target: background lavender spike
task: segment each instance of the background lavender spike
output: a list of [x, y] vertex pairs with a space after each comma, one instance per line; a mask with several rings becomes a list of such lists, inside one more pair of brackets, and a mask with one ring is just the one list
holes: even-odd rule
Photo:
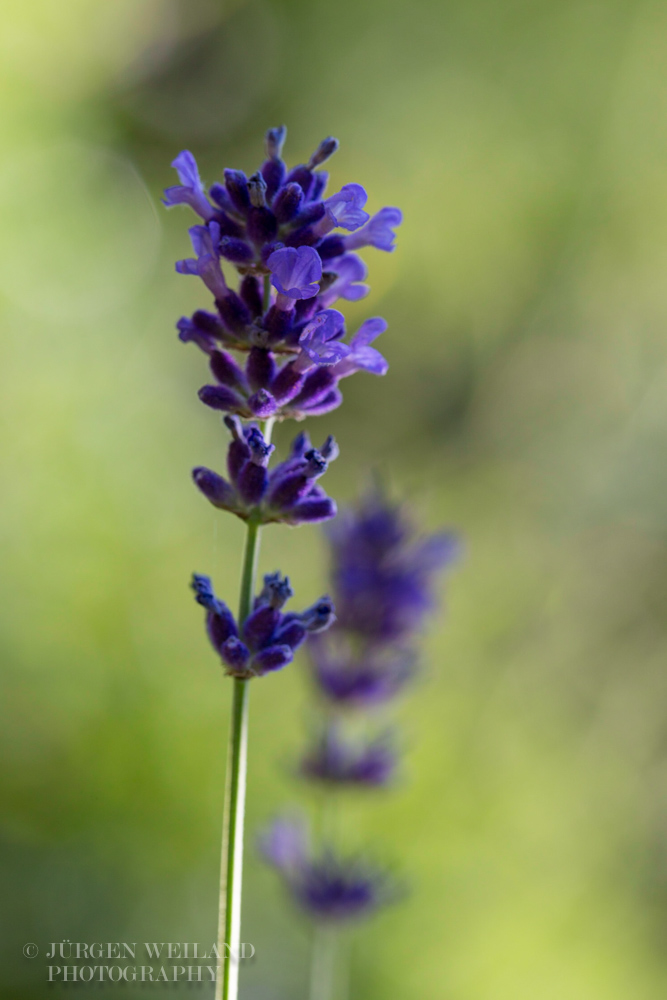
[[[301, 777], [321, 788], [322, 833], [320, 851], [312, 850], [304, 823], [279, 818], [264, 832], [259, 845], [266, 860], [278, 871], [293, 900], [314, 922], [310, 1000], [330, 1000], [334, 995], [336, 938], [331, 927], [366, 918], [397, 895], [390, 879], [377, 868], [342, 857], [331, 835], [332, 818], [340, 806], [341, 791], [354, 789], [359, 793], [389, 786], [395, 778], [398, 756], [394, 733], [377, 720], [377, 707], [388, 704], [415, 674], [415, 648], [426, 615], [436, 608], [435, 589], [437, 575], [456, 558], [460, 546], [452, 532], [418, 535], [405, 508], [390, 501], [380, 487], [375, 487], [354, 507], [344, 511], [326, 533], [330, 549], [332, 589], [341, 609], [329, 635], [314, 636], [307, 642], [318, 699], [311, 709], [318, 720], [297, 769]], [[370, 716], [358, 730], [365, 712]]]

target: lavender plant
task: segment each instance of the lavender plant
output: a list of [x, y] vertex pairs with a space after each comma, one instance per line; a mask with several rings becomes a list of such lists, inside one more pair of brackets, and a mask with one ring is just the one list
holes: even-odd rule
[[[374, 489], [355, 508], [345, 511], [327, 531], [331, 558], [331, 586], [338, 618], [325, 635], [319, 632], [308, 638], [307, 648], [321, 720], [318, 730], [301, 758], [300, 776], [321, 786], [324, 812], [330, 817], [343, 789], [369, 790], [391, 784], [399, 761], [395, 741], [380, 714], [415, 674], [417, 666], [417, 641], [426, 615], [436, 608], [434, 587], [438, 573], [451, 564], [459, 549], [456, 537], [446, 530], [420, 538], [403, 507], [390, 502], [379, 487]], [[303, 819], [276, 819], [259, 840], [265, 859], [279, 872], [292, 898], [314, 924], [311, 1000], [330, 1000], [334, 993], [334, 969], [337, 930], [349, 923], [369, 916], [379, 907], [397, 897], [397, 888], [390, 875], [365, 857], [345, 857], [337, 850], [331, 822], [323, 821], [320, 849], [314, 852]]]
[[288, 170], [281, 156], [287, 130], [283, 126], [266, 132], [266, 160], [250, 178], [238, 170], [225, 169], [223, 182], [204, 188], [193, 154], [184, 150], [173, 161], [180, 183], [164, 191], [165, 206], [188, 205], [202, 220], [189, 230], [194, 256], [176, 262], [177, 273], [198, 276], [213, 297], [213, 310], [200, 310], [176, 323], [181, 341], [194, 343], [207, 357], [213, 381], [203, 386], [198, 396], [205, 405], [225, 414], [224, 423], [231, 435], [227, 457], [227, 477], [202, 466], [193, 470], [195, 485], [214, 506], [244, 519], [247, 529], [237, 617], [215, 594], [210, 578], [196, 574], [192, 582], [196, 601], [205, 608], [208, 637], [233, 685], [223, 829], [218, 945], [222, 966], [216, 982], [216, 1000], [237, 1000], [250, 680], [284, 668], [307, 637], [324, 632], [335, 619], [332, 601], [325, 596], [301, 613], [282, 611], [292, 593], [288, 578], [278, 573], [266, 574], [261, 592], [254, 596], [261, 526], [270, 523], [296, 525], [330, 520], [337, 509], [318, 481], [338, 452], [331, 436], [318, 451], [304, 432], [295, 438], [288, 458], [271, 468], [273, 421], [328, 413], [342, 403], [340, 382], [360, 370], [383, 376], [388, 363], [371, 344], [387, 327], [380, 317], [367, 319], [347, 341], [344, 316], [332, 306], [339, 300], [356, 301], [368, 294], [366, 265], [355, 251], [368, 246], [391, 252], [401, 211], [386, 207], [371, 217], [366, 211], [367, 193], [355, 182], [326, 198], [327, 173], [319, 168], [339, 147], [336, 139], [326, 138], [306, 163]]

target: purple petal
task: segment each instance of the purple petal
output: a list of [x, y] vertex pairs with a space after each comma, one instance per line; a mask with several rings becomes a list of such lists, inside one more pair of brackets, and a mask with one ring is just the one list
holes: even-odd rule
[[190, 228], [189, 233], [193, 248], [197, 256], [198, 260], [186, 259], [176, 263], [176, 269], [178, 273], [187, 274], [195, 274], [199, 276], [216, 298], [223, 299], [228, 291], [220, 266], [217, 249], [220, 237], [220, 226], [212, 221], [208, 226], [197, 225]]
[[230, 412], [235, 412], [240, 409], [244, 409], [244, 403], [240, 396], [227, 387], [219, 385], [205, 385], [199, 390], [198, 395], [201, 402], [214, 409]]
[[215, 349], [210, 356], [210, 365], [211, 371], [219, 383], [233, 389], [246, 389], [246, 383], [245, 375], [234, 359], [228, 352]]
[[348, 250], [357, 249], [364, 246], [371, 246], [391, 253], [395, 248], [394, 243], [396, 236], [393, 229], [402, 223], [402, 213], [398, 208], [384, 207], [364, 226], [351, 236], [345, 238], [345, 245]]
[[388, 324], [382, 317], [374, 317], [365, 321], [353, 337], [350, 343], [353, 353], [356, 352], [357, 347], [365, 347], [380, 335], [386, 331]]
[[221, 240], [218, 248], [221, 256], [227, 260], [235, 264], [247, 264], [254, 259], [254, 251], [244, 240], [225, 236]]
[[310, 523], [319, 523], [334, 518], [337, 513], [337, 507], [335, 501], [327, 497], [328, 498], [316, 499], [307, 498], [294, 506], [290, 513], [290, 523], [296, 524], [305, 522]]
[[176, 169], [182, 185], [191, 187], [195, 189], [202, 190], [202, 186], [196, 161], [194, 156], [189, 150], [184, 150], [172, 161], [171, 166]]
[[330, 136], [321, 141], [314, 153], [312, 154], [307, 166], [311, 170], [320, 165], [332, 156], [339, 149], [339, 141], [334, 137]]
[[288, 645], [277, 645], [275, 646], [270, 646], [256, 654], [252, 662], [253, 669], [262, 674], [267, 672], [279, 670], [293, 661], [293, 651]]
[[[199, 225], [192, 226], [188, 231], [193, 249], [197, 257], [207, 254], [214, 255], [216, 252], [216, 246], [219, 241], [219, 227], [214, 222], [211, 227]], [[214, 233], [217, 229], [218, 239], [214, 241]]]
[[199, 574], [193, 574], [191, 586], [195, 592], [197, 602], [207, 610], [206, 625], [209, 638], [214, 648], [219, 651], [222, 644], [230, 638], [239, 635], [234, 617], [227, 605], [216, 597], [213, 591], [210, 578]]
[[184, 316], [180, 318], [176, 325], [179, 332], [179, 338], [183, 343], [192, 342], [196, 344], [201, 350], [210, 355], [218, 346], [216, 337], [212, 331], [204, 328], [196, 322], [194, 316], [192, 319]]
[[314, 634], [318, 634], [328, 629], [336, 620], [335, 610], [331, 598], [327, 595], [323, 595], [319, 600], [299, 615], [299, 619], [309, 633]]
[[299, 339], [299, 346], [309, 359], [319, 365], [329, 365], [336, 364], [349, 354], [350, 348], [337, 340], [344, 333], [344, 317], [337, 310], [327, 309], [319, 313], [303, 330]]
[[297, 248], [287, 247], [273, 252], [268, 259], [267, 263], [272, 275], [271, 281], [274, 287], [282, 294], [289, 298], [300, 299], [310, 298], [319, 293], [319, 282], [322, 276], [322, 265], [319, 255], [312, 247], [302, 246]]
[[271, 385], [271, 392], [278, 404], [282, 405], [295, 397], [301, 391], [304, 381], [304, 374], [295, 369], [292, 363], [288, 363], [281, 368], [274, 379]]
[[277, 406], [276, 401], [272, 394], [265, 389], [260, 389], [248, 399], [248, 406], [254, 415], [260, 419], [265, 419], [271, 416], [276, 412]]
[[191, 258], [188, 258], [177, 261], [175, 264], [176, 273], [197, 276], [199, 277], [198, 260]]
[[280, 628], [275, 632], [274, 643], [287, 645], [294, 649], [298, 648], [303, 642], [306, 636], [306, 630], [303, 625], [296, 616], [284, 616], [284, 621]]
[[250, 208], [250, 200], [247, 179], [245, 173], [241, 171], [229, 169], [225, 169], [224, 173], [226, 190], [229, 197], [235, 209], [245, 214]]
[[232, 673], [245, 673], [250, 656], [250, 652], [243, 642], [236, 637], [232, 636], [223, 643], [220, 648], [220, 653], [223, 661]]
[[225, 479], [206, 467], [198, 467], [193, 470], [192, 474], [195, 484], [207, 499], [215, 506], [222, 509], [234, 509], [237, 505], [237, 498], [234, 489]]
[[293, 401], [296, 407], [301, 408], [315, 404], [324, 398], [335, 387], [337, 379], [331, 369], [323, 367], [313, 369], [307, 373], [301, 392], [295, 397]]
[[367, 194], [364, 188], [360, 185], [352, 183], [344, 186], [341, 191], [327, 199], [324, 203], [328, 214], [336, 226], [352, 231], [356, 230], [369, 220], [370, 216], [363, 208], [367, 201]]
[[264, 857], [278, 869], [287, 871], [296, 870], [300, 867], [307, 857], [309, 852], [307, 832], [305, 824], [298, 820], [284, 818], [275, 820], [271, 825], [260, 837], [259, 847]]
[[282, 616], [279, 610], [269, 605], [262, 605], [251, 613], [244, 623], [242, 633], [245, 641], [251, 649], [259, 650], [269, 644], [275, 631], [281, 620]]
[[246, 365], [246, 375], [249, 383], [253, 390], [256, 391], [262, 388], [268, 389], [274, 379], [276, 372], [276, 367], [274, 358], [270, 351], [261, 348], [253, 347], [249, 353]]
[[256, 506], [261, 502], [266, 492], [268, 484], [268, 474], [265, 468], [251, 461], [247, 461], [238, 473], [236, 485], [243, 501], [248, 506]]
[[267, 155], [272, 159], [281, 157], [283, 146], [285, 142], [287, 134], [287, 127], [284, 125], [268, 129], [265, 135], [265, 142]]
[[321, 366], [335, 365], [348, 356], [350, 348], [347, 345], [336, 342], [321, 344], [313, 343], [303, 349], [310, 360]]
[[335, 368], [335, 373], [338, 378], [346, 377], [361, 369], [377, 375], [385, 375], [388, 369], [388, 361], [376, 350], [368, 345], [388, 328], [386, 321], [380, 317], [374, 317], [364, 322], [350, 342], [350, 354]]
[[426, 571], [431, 571], [443, 568], [461, 557], [462, 548], [461, 539], [454, 532], [444, 531], [430, 536], [420, 544], [415, 552], [414, 557], [416, 564]]
[[186, 150], [180, 153], [171, 164], [178, 172], [181, 185], [170, 187], [164, 191], [163, 203], [169, 208], [179, 204], [189, 204], [206, 222], [214, 216], [214, 210], [206, 198], [194, 156]]
[[300, 185], [293, 183], [289, 183], [282, 188], [277, 195], [272, 207], [276, 217], [281, 224], [292, 221], [298, 214], [302, 206], [304, 199], [303, 191]]
[[[388, 370], [389, 366], [387, 361], [381, 353], [372, 347], [362, 347], [354, 352], [353, 359], [347, 359], [343, 363], [344, 366], [348, 360], [354, 365], [354, 370], [364, 370], [376, 375], [381, 376], [385, 375]], [[348, 374], [352, 374], [352, 372], [347, 373], [343, 371], [336, 372], [341, 378]]]
[[304, 413], [310, 416], [321, 415], [335, 409], [342, 403], [343, 399], [342, 394], [338, 388], [334, 388], [324, 396], [320, 397], [318, 401], [307, 404], [302, 404], [301, 407]]
[[314, 339], [324, 342], [338, 338], [343, 335], [345, 326], [344, 316], [337, 310], [327, 309], [319, 312], [304, 328], [299, 339], [299, 344], [302, 348]]
[[320, 297], [321, 303], [326, 306], [330, 305], [338, 298], [342, 298], [348, 301], [357, 301], [367, 295], [370, 290], [369, 286], [363, 282], [367, 275], [367, 267], [365, 263], [357, 254], [347, 253], [326, 263], [325, 270], [336, 273], [336, 278], [333, 282]]

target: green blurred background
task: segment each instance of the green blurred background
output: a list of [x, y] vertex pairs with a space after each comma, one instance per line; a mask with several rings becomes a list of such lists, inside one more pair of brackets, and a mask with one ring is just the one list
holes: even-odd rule
[[[667, 592], [667, 11], [660, 3], [619, 0], [448, 0], [444, 2], [257, 0], [224, 4], [195, 0], [6, 0], [0, 22], [0, 310], [2, 726], [2, 997], [24, 1000], [46, 996], [44, 948], [55, 941], [213, 941], [228, 692], [186, 585], [192, 569], [212, 573], [223, 597], [235, 600], [243, 528], [206, 505], [188, 481], [192, 464], [220, 465], [223, 442], [218, 420], [195, 400], [205, 371], [202, 356], [176, 342], [174, 320], [209, 299], [199, 282], [174, 275], [173, 260], [187, 253], [188, 212], [161, 210], [159, 192], [174, 179], [168, 163], [184, 145], [194, 150], [209, 183], [227, 166], [255, 169], [267, 126], [288, 124], [288, 161], [302, 161], [325, 134], [340, 137], [331, 184], [358, 181], [370, 190], [370, 209], [398, 203], [406, 214], [395, 255], [367, 251], [373, 292], [351, 311], [357, 320], [381, 312], [391, 324], [381, 346], [392, 367], [385, 380], [359, 375], [345, 384], [345, 407], [309, 425], [317, 441], [333, 430], [343, 450], [326, 483], [340, 501], [356, 496], [372, 463], [383, 468], [397, 496], [409, 496], [427, 527], [457, 525], [468, 553], [447, 587], [447, 611], [425, 639], [426, 676], [398, 712], [409, 752], [399, 790], [350, 802], [343, 832], [351, 847], [370, 841], [381, 858], [401, 865], [413, 887], [411, 897], [359, 932], [351, 953], [352, 1000], [663, 1000], [667, 987], [667, 701], [665, 603]], [[298, 1000], [306, 994], [308, 934], [250, 848], [256, 827], [297, 792], [288, 774], [309, 715], [304, 664], [253, 686], [247, 881], [243, 938], [258, 949], [242, 980], [242, 1000]], [[290, 571], [303, 604], [324, 587], [324, 550], [317, 530], [267, 529], [261, 565]], [[132, 999], [165, 988], [105, 986]], [[38, 942], [43, 954], [32, 962], [20, 953], [25, 941]]]

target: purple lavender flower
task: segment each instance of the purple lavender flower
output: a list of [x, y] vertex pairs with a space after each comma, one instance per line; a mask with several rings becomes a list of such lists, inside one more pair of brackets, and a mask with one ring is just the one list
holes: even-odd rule
[[371, 289], [364, 283], [368, 272], [366, 264], [357, 254], [347, 252], [333, 262], [327, 262], [325, 275], [327, 282], [320, 294], [319, 300], [323, 308], [327, 308], [340, 298], [350, 301], [357, 301], [367, 295]]
[[184, 343], [193, 342], [205, 353], [210, 354], [223, 343], [227, 341], [226, 332], [217, 316], [199, 309], [192, 317], [181, 317], [177, 323], [177, 328], [179, 332], [179, 339]]
[[377, 375], [385, 375], [388, 369], [388, 363], [381, 353], [368, 345], [388, 328], [385, 320], [379, 317], [375, 317], [365, 321], [351, 340], [347, 353], [335, 367], [334, 372], [339, 379], [350, 376], [361, 369]]
[[300, 767], [301, 774], [306, 778], [334, 785], [345, 785], [363, 787], [375, 787], [384, 786], [391, 782], [395, 774], [397, 759], [390, 734], [386, 733], [367, 741], [353, 741], [344, 737], [339, 726], [330, 723], [303, 756]]
[[325, 213], [314, 229], [318, 236], [324, 236], [337, 227], [343, 228], [349, 231], [357, 230], [371, 218], [363, 207], [366, 203], [368, 198], [366, 191], [360, 184], [347, 184], [337, 194], [330, 197], [324, 201]]
[[307, 434], [302, 432], [294, 440], [289, 457], [271, 470], [268, 469], [269, 459], [274, 449], [274, 445], [267, 445], [259, 428], [254, 424], [243, 427], [238, 417], [226, 416], [225, 423], [233, 435], [229, 448], [227, 464], [229, 481], [208, 468], [198, 467], [193, 470], [193, 478], [198, 488], [214, 506], [232, 512], [244, 520], [251, 520], [257, 524], [280, 522], [292, 525], [325, 521], [334, 517], [337, 510], [335, 503], [316, 482], [326, 472], [329, 462], [337, 457], [338, 449], [333, 437], [329, 436], [319, 451], [313, 447]]
[[[223, 383], [224, 389], [206, 387], [200, 396], [205, 403], [249, 420], [255, 417], [300, 418], [327, 412], [340, 405], [339, 379], [362, 369], [380, 375], [386, 371], [386, 363], [357, 337], [347, 346], [342, 341], [344, 330], [333, 332], [328, 312], [339, 298], [354, 302], [368, 293], [365, 264], [350, 248], [370, 245], [392, 250], [395, 226], [401, 221], [398, 209], [384, 208], [371, 218], [365, 210], [367, 195], [361, 184], [347, 183], [336, 193], [325, 199], [326, 174], [318, 169], [339, 147], [335, 138], [325, 138], [307, 162], [288, 171], [281, 157], [287, 131], [282, 127], [269, 130], [266, 137], [267, 160], [249, 179], [242, 171], [224, 170], [225, 183], [211, 185], [207, 198], [193, 155], [185, 150], [173, 161], [182, 183], [165, 191], [166, 205], [189, 204], [205, 222], [190, 229], [195, 256], [177, 262], [178, 273], [200, 276], [215, 299], [216, 314], [199, 310], [190, 318], [182, 317], [178, 325], [180, 340], [193, 342], [209, 355], [221, 347], [267, 354], [263, 380], [251, 379], [248, 372], [234, 386]], [[225, 280], [222, 264], [233, 266], [242, 276], [237, 292]], [[337, 372], [322, 375], [313, 370], [324, 365], [333, 368], [343, 362]]]
[[332, 577], [338, 612], [339, 627], [371, 641], [398, 642], [419, 629], [425, 615], [434, 608], [434, 586], [437, 573], [453, 562], [459, 551], [458, 538], [451, 532], [440, 532], [427, 536], [419, 536], [402, 508], [389, 502], [379, 490], [369, 494], [356, 509], [344, 512], [329, 532], [332, 560]]
[[170, 165], [177, 170], [181, 184], [165, 189], [163, 202], [168, 208], [181, 204], [187, 204], [208, 223], [214, 217], [215, 212], [205, 195], [194, 156], [188, 151], [182, 151]]
[[456, 558], [460, 546], [451, 532], [439, 532], [429, 536], [419, 536], [403, 508], [390, 502], [379, 489], [375, 489], [355, 508], [344, 512], [328, 532], [332, 562], [332, 581], [338, 621], [331, 633], [309, 643], [312, 676], [319, 690], [331, 704], [344, 708], [371, 709], [395, 697], [415, 675], [417, 662], [413, 647], [425, 615], [434, 608], [436, 575]]
[[229, 292], [220, 266], [219, 251], [220, 230], [217, 222], [212, 222], [207, 226], [196, 225], [190, 228], [189, 233], [191, 241], [196, 258], [187, 258], [176, 263], [176, 271], [179, 273], [199, 276], [216, 299], [224, 299]]
[[199, 392], [199, 399], [210, 407], [248, 419], [273, 417], [301, 419], [306, 416], [323, 414], [337, 407], [342, 399], [338, 385], [340, 380], [362, 369], [376, 375], [384, 375], [388, 368], [387, 360], [368, 344], [387, 328], [385, 321], [379, 318], [367, 320], [353, 337], [349, 345], [342, 342], [345, 331], [344, 317], [335, 309], [326, 309], [317, 313], [314, 319], [302, 325], [293, 360], [278, 366], [273, 352], [262, 346], [255, 346], [249, 351], [244, 371], [223, 349], [216, 338], [219, 332], [211, 327], [210, 314], [199, 311], [191, 321], [184, 317], [179, 321], [180, 339], [195, 341], [209, 356], [211, 370], [218, 383], [205, 385]]
[[371, 246], [389, 252], [393, 252], [396, 235], [393, 230], [402, 223], [402, 212], [397, 208], [385, 207], [373, 216], [365, 226], [343, 239], [345, 250], [355, 250], [367, 246]]
[[271, 273], [271, 281], [273, 285], [281, 295], [289, 299], [294, 300], [311, 298], [319, 293], [319, 282], [322, 276], [322, 264], [318, 254], [312, 247], [302, 246], [298, 248], [287, 247], [274, 251], [267, 260], [267, 265]]
[[339, 707], [366, 711], [375, 709], [396, 697], [417, 674], [417, 658], [409, 648], [386, 647], [378, 643], [369, 643], [360, 648], [356, 644], [346, 643], [342, 630], [333, 629], [330, 643], [325, 635], [318, 639], [312, 637], [308, 644], [313, 678], [319, 690], [329, 702]]
[[345, 325], [344, 317], [336, 310], [328, 309], [318, 313], [315, 317], [303, 330], [299, 339], [299, 345], [301, 352], [295, 363], [298, 370], [303, 372], [314, 365], [334, 365], [344, 359], [350, 352], [350, 347], [340, 342], [340, 337], [344, 333]]
[[282, 875], [285, 885], [296, 904], [315, 922], [342, 923], [368, 916], [381, 906], [395, 900], [398, 893], [387, 872], [380, 869], [359, 858], [341, 858], [328, 846], [318, 854], [312, 853], [305, 826], [299, 820], [277, 819], [260, 838], [260, 848], [267, 861]]
[[288, 578], [276, 573], [265, 575], [263, 591], [255, 598], [252, 611], [246, 620], [239, 626], [227, 605], [215, 596], [209, 576], [193, 574], [192, 585], [198, 603], [206, 609], [206, 627], [211, 644], [221, 658], [227, 674], [242, 679], [248, 679], [281, 669], [292, 661], [295, 651], [303, 642], [307, 634], [320, 632], [328, 628], [335, 619], [332, 602], [326, 595], [304, 612], [283, 614], [281, 609], [293, 594]]

